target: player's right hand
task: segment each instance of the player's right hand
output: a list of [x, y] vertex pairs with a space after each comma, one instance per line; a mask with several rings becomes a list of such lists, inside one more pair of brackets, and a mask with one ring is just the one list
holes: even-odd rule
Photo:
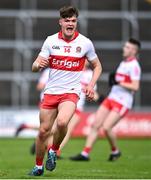
[[86, 95], [86, 99], [89, 101], [93, 101], [94, 97], [94, 91], [93, 86], [89, 85], [88, 85], [84, 87], [83, 90], [83, 91]]
[[42, 58], [39, 62], [39, 68], [45, 68], [49, 66], [49, 60], [43, 59]]

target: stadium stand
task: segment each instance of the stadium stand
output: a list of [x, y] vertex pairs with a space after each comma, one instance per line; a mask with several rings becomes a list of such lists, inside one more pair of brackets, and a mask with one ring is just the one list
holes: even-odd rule
[[[42, 0], [15, 0], [11, 1], [7, 0], [1, 0], [0, 11], [0, 65], [0, 89], [1, 93], [0, 100], [0, 106], [35, 106], [38, 101], [38, 94], [35, 90], [35, 84], [39, 75], [31, 74], [31, 65], [39, 50], [45, 38], [58, 30], [57, 22], [58, 20], [58, 14], [57, 10], [63, 5], [65, 4], [63, 0], [52, 1]], [[114, 70], [121, 59], [121, 46], [124, 41], [131, 36], [138, 38], [142, 41], [142, 51], [140, 57], [140, 61], [143, 71], [143, 79], [140, 92], [138, 94], [136, 100], [136, 106], [151, 106], [151, 97], [148, 96], [151, 90], [151, 86], [150, 69], [151, 63], [150, 59], [151, 55], [151, 26], [150, 22], [151, 16], [150, 12], [151, 8], [151, 4], [146, 0], [121, 0], [117, 1], [109, 0], [103, 0], [99, 1], [95, 0], [87, 0], [83, 1], [67, 0], [66, 4], [75, 4], [80, 9], [81, 13], [79, 25], [80, 31], [82, 33], [89, 36], [94, 42], [98, 53], [102, 60], [104, 74], [98, 84], [99, 93], [107, 94], [108, 90], [107, 81], [107, 74]]]

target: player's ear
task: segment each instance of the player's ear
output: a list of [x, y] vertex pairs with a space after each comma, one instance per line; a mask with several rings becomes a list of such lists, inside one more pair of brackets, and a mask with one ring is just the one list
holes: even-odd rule
[[62, 19], [59, 19], [59, 24], [61, 27], [62, 23]]

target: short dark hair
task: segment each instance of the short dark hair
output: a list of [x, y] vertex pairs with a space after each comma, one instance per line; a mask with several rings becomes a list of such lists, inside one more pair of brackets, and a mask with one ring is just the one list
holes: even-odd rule
[[139, 50], [140, 48], [141, 50], [141, 45], [140, 41], [137, 40], [133, 38], [130, 38], [128, 41], [128, 42], [137, 46]]
[[63, 6], [60, 10], [60, 17], [63, 18], [69, 18], [73, 16], [74, 16], [78, 17], [79, 15], [78, 9], [70, 5], [71, 6]]

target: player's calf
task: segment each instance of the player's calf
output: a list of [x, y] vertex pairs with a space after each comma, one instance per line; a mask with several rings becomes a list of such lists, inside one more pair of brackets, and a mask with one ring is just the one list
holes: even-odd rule
[[104, 133], [105, 133], [107, 137], [111, 147], [111, 154], [109, 156], [108, 161], [114, 161], [118, 159], [119, 157], [120, 159], [121, 153], [116, 145], [116, 139], [113, 133], [112, 134], [112, 129], [108, 128], [110, 127], [104, 126], [103, 129], [104, 129]]

